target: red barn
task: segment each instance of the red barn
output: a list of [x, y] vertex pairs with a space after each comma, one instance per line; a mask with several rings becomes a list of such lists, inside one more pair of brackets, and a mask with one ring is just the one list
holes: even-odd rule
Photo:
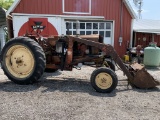
[[10, 31], [10, 37], [22, 36], [27, 32], [34, 34], [35, 25], [41, 27], [41, 34], [44, 36], [48, 36], [66, 34], [66, 21], [69, 21], [70, 34], [76, 34], [76, 24], [78, 20], [79, 26], [79, 32], [81, 35], [96, 34], [101, 34], [104, 38], [104, 43], [113, 45], [116, 50], [117, 50], [119, 55], [124, 55], [127, 47], [132, 44], [132, 33], [133, 31], [132, 26], [133, 20], [136, 16], [128, 1], [129, 0], [15, 0], [14, 4], [10, 8], [7, 13], [8, 18], [10, 14], [12, 19], [8, 20]]
[[149, 44], [152, 42], [154, 42], [158, 44], [156, 45], [160, 47], [160, 20], [153, 20], [141, 19], [139, 20], [135, 20], [134, 23], [133, 29], [134, 31], [133, 40], [134, 38], [133, 42], [133, 46], [142, 45], [142, 47], [146, 47], [150, 45]]

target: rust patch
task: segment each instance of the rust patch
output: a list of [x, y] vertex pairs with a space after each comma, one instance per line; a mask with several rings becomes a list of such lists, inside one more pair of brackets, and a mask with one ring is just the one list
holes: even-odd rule
[[138, 71], [134, 77], [133, 83], [136, 87], [144, 89], [153, 88], [158, 85], [160, 85], [160, 83], [153, 78], [145, 69], [146, 68], [142, 68], [142, 69]]

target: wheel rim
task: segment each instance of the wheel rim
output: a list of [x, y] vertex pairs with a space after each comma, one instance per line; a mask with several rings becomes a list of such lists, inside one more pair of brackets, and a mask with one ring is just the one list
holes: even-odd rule
[[96, 77], [96, 84], [98, 87], [102, 89], [106, 89], [110, 88], [113, 82], [112, 77], [107, 73], [99, 73]]
[[34, 68], [34, 59], [33, 55], [30, 50], [26, 47], [22, 45], [15, 45], [13, 46], [7, 51], [5, 59], [6, 65], [7, 68], [11, 75], [12, 74], [14, 77], [19, 78], [25, 78], [29, 76], [32, 72]]

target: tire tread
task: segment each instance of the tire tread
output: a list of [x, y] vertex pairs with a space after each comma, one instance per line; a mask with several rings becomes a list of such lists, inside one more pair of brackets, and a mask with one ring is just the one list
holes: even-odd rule
[[35, 41], [27, 37], [16, 37], [18, 38], [14, 38], [7, 42], [2, 51], [2, 58], [3, 56], [2, 60], [4, 61], [3, 59], [5, 56], [5, 54], [10, 47], [10, 46], [14, 45], [18, 45], [18, 44], [22, 45], [27, 46], [32, 53], [34, 57], [35, 61], [35, 67], [33, 72], [30, 77], [26, 78], [23, 80], [19, 80], [15, 78], [11, 75], [7, 69], [4, 64], [6, 63], [2, 62], [2, 68], [6, 76], [8, 76], [9, 79], [14, 82], [18, 84], [24, 85], [26, 84], [30, 84], [35, 82], [41, 77], [44, 72], [46, 64], [46, 60], [44, 52], [41, 46]]

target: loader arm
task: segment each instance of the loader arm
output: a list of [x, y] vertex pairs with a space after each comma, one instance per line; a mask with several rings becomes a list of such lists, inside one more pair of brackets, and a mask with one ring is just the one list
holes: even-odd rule
[[114, 48], [110, 45], [92, 41], [85, 39], [84, 39], [77, 37], [69, 36], [69, 39], [73, 39], [71, 40], [76, 41], [82, 43], [83, 43], [90, 46], [96, 47], [106, 53], [106, 55], [107, 55], [111, 56], [114, 60], [119, 66], [124, 73], [128, 78], [129, 83], [133, 86], [144, 89], [153, 88], [159, 85], [160, 85], [160, 82], [156, 80], [146, 71], [144, 67], [138, 64], [132, 65], [129, 66], [132, 68], [133, 68], [133, 74], [134, 72], [133, 76], [128, 69], [126, 67], [117, 53]]
[[130, 73], [126, 67], [123, 63], [121, 59], [115, 50], [111, 45], [97, 42], [92, 41], [85, 39], [84, 39], [77, 37], [69, 36], [69, 39], [73, 39], [75, 41], [86, 44], [87, 45], [95, 47], [101, 50], [107, 54], [107, 55], [111, 56], [114, 60], [119, 66], [127, 77], [128, 77], [129, 81], [132, 81], [133, 79], [133, 77]]

